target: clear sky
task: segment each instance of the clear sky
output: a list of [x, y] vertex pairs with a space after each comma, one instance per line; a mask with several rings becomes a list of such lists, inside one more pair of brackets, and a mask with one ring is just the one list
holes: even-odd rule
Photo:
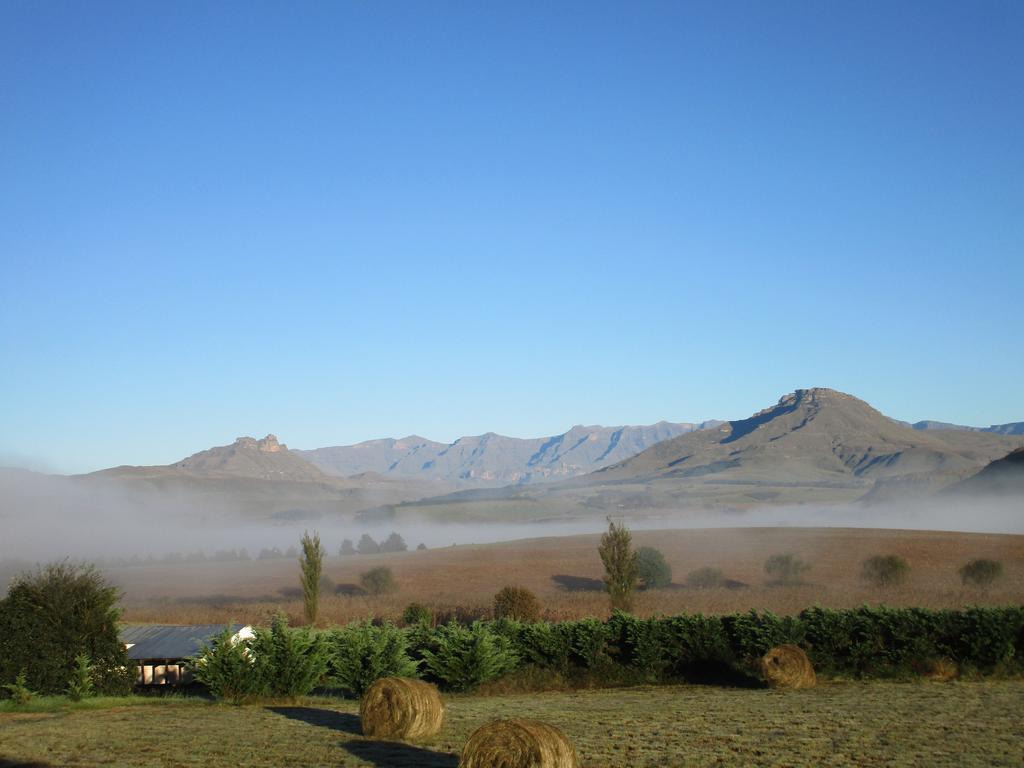
[[414, 433], [441, 440], [489, 431], [524, 437], [558, 433], [573, 425], [744, 417], [797, 387], [829, 386], [860, 396], [893, 417], [986, 425], [1024, 419], [1024, 2], [555, 2], [92, 3], [9, 0], [0, 4], [0, 462], [71, 473], [123, 463], [165, 463], [243, 434], [275, 433], [293, 447], [309, 448]]

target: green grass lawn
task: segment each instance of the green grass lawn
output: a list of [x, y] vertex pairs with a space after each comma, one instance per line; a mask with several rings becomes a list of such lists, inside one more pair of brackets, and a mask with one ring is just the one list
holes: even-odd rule
[[841, 682], [797, 692], [694, 686], [667, 686], [499, 696], [448, 696], [445, 727], [435, 742], [419, 745], [370, 741], [360, 737], [357, 702], [314, 698], [300, 704], [232, 706], [185, 698], [142, 699], [144, 707], [118, 700], [105, 707], [38, 707], [43, 711], [0, 712], [0, 766], [27, 764], [55, 766], [392, 766], [396, 768], [456, 768], [458, 752], [473, 729], [495, 717], [524, 716], [543, 720], [562, 728], [577, 747], [585, 768], [710, 765], [1000, 765], [1024, 765], [1021, 718], [1024, 713], [1024, 680], [996, 680], [942, 683]]

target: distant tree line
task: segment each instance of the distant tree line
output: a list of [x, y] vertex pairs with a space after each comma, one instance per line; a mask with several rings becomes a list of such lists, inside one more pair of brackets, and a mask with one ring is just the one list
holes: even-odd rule
[[[300, 550], [295, 545], [284, 548], [273, 546], [262, 548], [253, 556], [247, 548], [219, 549], [211, 553], [201, 550], [186, 552], [172, 552], [161, 554], [97, 557], [90, 560], [99, 568], [136, 567], [154, 565], [180, 564], [185, 563], [191, 564], [209, 562], [231, 562], [259, 560], [299, 559]], [[407, 551], [409, 548], [401, 535], [393, 531], [388, 537], [378, 543], [368, 534], [363, 534], [355, 545], [351, 539], [346, 538], [342, 541], [338, 555], [371, 554], [390, 553]], [[422, 551], [428, 548], [421, 543], [415, 549]], [[19, 570], [28, 564], [18, 562]]]
[[[356, 545], [352, 540], [347, 538], [343, 540], [338, 555], [345, 556], [359, 554], [373, 554], [403, 552], [409, 549], [401, 534], [393, 531], [388, 537], [379, 543], [366, 533], [362, 534]], [[425, 544], [421, 543], [415, 548], [420, 551], [428, 549]]]

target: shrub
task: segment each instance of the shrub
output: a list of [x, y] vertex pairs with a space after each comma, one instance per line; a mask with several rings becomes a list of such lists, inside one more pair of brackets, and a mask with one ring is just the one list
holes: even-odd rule
[[687, 577], [687, 583], [690, 587], [703, 589], [720, 587], [725, 584], [725, 578], [723, 572], [719, 569], [711, 567], [703, 567], [689, 573]]
[[599, 554], [605, 569], [604, 583], [613, 609], [629, 610], [632, 604], [632, 596], [638, 577], [637, 557], [631, 548], [631, 535], [624, 524], [617, 524], [609, 518], [609, 530], [602, 536], [599, 548]]
[[519, 660], [508, 638], [494, 632], [484, 622], [474, 622], [468, 629], [453, 622], [437, 628], [433, 640], [433, 647], [422, 651], [426, 669], [432, 676], [452, 690], [465, 691], [515, 668]]
[[416, 550], [419, 551], [423, 551], [427, 550], [427, 548], [425, 544], [421, 542], [421, 543], [417, 545]]
[[372, 569], [362, 574], [360, 578], [360, 583], [363, 589], [370, 594], [377, 596], [393, 592], [397, 590], [397, 584], [390, 569], [384, 566], [380, 566]]
[[905, 581], [910, 569], [908, 563], [902, 558], [896, 555], [877, 555], [863, 561], [861, 574], [862, 578], [877, 587], [886, 587], [895, 586]]
[[25, 706], [30, 702], [34, 694], [27, 686], [27, 673], [23, 670], [17, 674], [17, 675], [12, 683], [3, 684], [1, 687], [7, 691], [11, 699], [19, 706]]
[[307, 694], [323, 680], [327, 671], [329, 659], [329, 650], [322, 638], [305, 629], [289, 628], [287, 618], [279, 613], [274, 617], [270, 629], [258, 628], [248, 645], [253, 658], [253, 673], [256, 679], [255, 687], [258, 694], [275, 698], [295, 698]]
[[59, 695], [65, 692], [78, 655], [85, 653], [92, 661], [97, 692], [110, 694], [130, 692], [133, 681], [125, 649], [118, 637], [118, 593], [93, 566], [57, 563], [15, 577], [5, 598], [0, 601], [0, 684], [13, 682], [18, 674], [24, 670], [28, 688], [45, 695]]
[[1003, 567], [1001, 562], [989, 559], [982, 558], [973, 560], [961, 567], [958, 572], [964, 585], [970, 584], [981, 587], [986, 588], [1003, 575]]
[[79, 654], [75, 659], [75, 664], [67, 688], [67, 695], [73, 701], [78, 701], [93, 694], [94, 687], [92, 679], [93, 671], [91, 662], [86, 654]]
[[418, 677], [418, 664], [409, 656], [407, 636], [402, 631], [390, 624], [375, 626], [368, 622], [352, 625], [331, 631], [327, 637], [330, 653], [330, 676], [333, 682], [358, 697], [376, 680], [383, 677]]
[[408, 605], [403, 612], [402, 617], [402, 622], [407, 626], [423, 625], [428, 626], [432, 625], [434, 617], [432, 611], [424, 605], [417, 602], [413, 602]]
[[505, 586], [493, 597], [493, 610], [495, 618], [506, 618], [526, 622], [534, 622], [539, 620], [541, 608], [538, 600], [532, 591], [523, 587], [513, 586]]
[[768, 558], [764, 565], [764, 572], [772, 577], [775, 582], [781, 584], [793, 584], [800, 583], [803, 574], [811, 567], [793, 554], [775, 554]]
[[645, 589], [670, 587], [672, 580], [672, 572], [662, 553], [657, 549], [650, 547], [641, 547], [636, 553], [638, 577]]
[[206, 686], [213, 697], [239, 703], [257, 694], [259, 690], [259, 682], [254, 665], [253, 655], [246, 640], [233, 640], [233, 632], [226, 628], [210, 645], [205, 647], [195, 659], [191, 660], [189, 666], [193, 669], [195, 679]]

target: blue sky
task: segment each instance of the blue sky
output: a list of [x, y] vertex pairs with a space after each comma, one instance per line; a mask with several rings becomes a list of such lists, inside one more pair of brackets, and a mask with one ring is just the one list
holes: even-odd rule
[[986, 425], [1024, 419], [1021, 301], [1024, 286], [1024, 3], [830, 3], [115, 3], [0, 3], [0, 356], [0, 462], [69, 473], [124, 463], [166, 463], [211, 445], [272, 431], [295, 448], [417, 433], [442, 441], [490, 430], [521, 437], [557, 433], [578, 422], [611, 424], [744, 417], [797, 387], [827, 385], [858, 395], [892, 416]]

